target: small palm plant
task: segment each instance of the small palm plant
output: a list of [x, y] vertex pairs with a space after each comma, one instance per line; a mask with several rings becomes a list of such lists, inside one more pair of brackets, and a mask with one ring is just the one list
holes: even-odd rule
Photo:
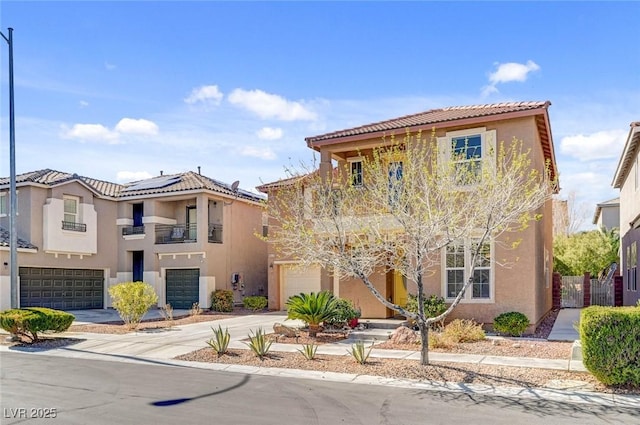
[[272, 342], [266, 339], [264, 331], [260, 328], [253, 334], [249, 335], [249, 343], [244, 343], [262, 360], [266, 356], [271, 346]]
[[211, 328], [214, 333], [214, 337], [210, 339], [207, 343], [217, 354], [219, 358], [228, 351], [228, 347], [230, 342], [230, 335], [227, 328], [223, 331], [220, 325], [217, 330], [212, 328]]
[[370, 345], [368, 352], [365, 348], [363, 341], [358, 341], [354, 344], [353, 344], [350, 351], [348, 349], [347, 351], [358, 363], [363, 365], [366, 363], [369, 356], [373, 348], [373, 344]]
[[333, 294], [328, 291], [322, 291], [318, 293], [300, 293], [289, 298], [286, 303], [287, 309], [288, 319], [298, 319], [307, 323], [309, 327], [309, 336], [315, 338], [320, 330], [320, 326], [323, 322], [331, 320], [336, 315], [336, 305], [337, 301]]
[[316, 344], [310, 343], [312, 344], [306, 344], [302, 345], [302, 348], [297, 350], [308, 360], [314, 360], [316, 355], [316, 352], [318, 347]]

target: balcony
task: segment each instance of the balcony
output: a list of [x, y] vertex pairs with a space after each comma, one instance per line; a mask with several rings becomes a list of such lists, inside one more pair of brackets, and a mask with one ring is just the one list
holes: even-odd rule
[[155, 234], [156, 244], [192, 243], [197, 241], [197, 224], [172, 224], [174, 225], [157, 224], [155, 227]]
[[79, 232], [86, 232], [87, 230], [87, 225], [83, 223], [70, 222], [66, 221], [62, 221], [62, 230], [65, 230]]
[[123, 236], [134, 235], [144, 235], [145, 233], [145, 229], [144, 225], [140, 226], [126, 226], [122, 228], [122, 234]]
[[211, 243], [221, 243], [223, 242], [222, 235], [222, 225], [220, 224], [214, 224], [210, 223], [208, 227], [208, 242]]

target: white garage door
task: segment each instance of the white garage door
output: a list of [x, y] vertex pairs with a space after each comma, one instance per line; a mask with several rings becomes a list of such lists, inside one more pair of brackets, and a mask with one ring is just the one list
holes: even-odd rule
[[320, 266], [307, 267], [307, 268], [291, 266], [283, 266], [283, 286], [281, 303], [281, 307], [284, 311], [286, 308], [285, 304], [289, 297], [301, 293], [319, 292], [321, 288], [320, 279]]

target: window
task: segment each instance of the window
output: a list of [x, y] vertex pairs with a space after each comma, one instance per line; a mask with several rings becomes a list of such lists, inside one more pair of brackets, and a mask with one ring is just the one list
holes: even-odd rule
[[478, 254], [475, 260], [475, 267], [472, 279], [472, 284], [465, 294], [462, 300], [488, 300], [492, 299], [492, 274], [491, 245], [488, 241], [478, 246], [478, 241], [470, 240], [470, 241], [455, 243], [446, 247], [444, 251], [444, 286], [445, 298], [452, 299], [456, 297], [470, 276], [468, 275], [473, 254], [479, 247]]
[[9, 211], [8, 198], [9, 198], [6, 192], [0, 194], [0, 216], [4, 216], [8, 215]]
[[632, 291], [637, 291], [637, 269], [638, 261], [637, 242], [635, 241], [628, 246], [627, 247], [627, 290]]
[[389, 205], [393, 205], [397, 203], [399, 199], [402, 192], [403, 186], [402, 182], [403, 174], [403, 161], [395, 161], [389, 162], [388, 171], [388, 187]]
[[485, 127], [457, 131], [447, 132], [445, 137], [439, 137], [438, 142], [441, 165], [453, 173], [457, 184], [461, 186], [465, 186], [478, 183], [481, 179], [482, 167], [490, 155], [494, 154], [495, 146], [496, 130], [491, 130], [487, 131]]
[[358, 159], [359, 160], [350, 160], [350, 179], [352, 186], [359, 187], [363, 186], [363, 166], [362, 161]]
[[65, 196], [63, 197], [64, 205], [64, 222], [71, 223], [79, 223], [78, 210], [79, 199], [77, 197]]

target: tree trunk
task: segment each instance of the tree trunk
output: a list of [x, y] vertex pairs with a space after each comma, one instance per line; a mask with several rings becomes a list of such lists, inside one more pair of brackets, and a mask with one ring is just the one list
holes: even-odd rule
[[314, 338], [318, 335], [316, 334], [322, 330], [322, 329], [320, 325], [316, 324], [309, 324], [309, 336], [312, 338]]
[[429, 365], [429, 342], [428, 335], [429, 331], [429, 327], [430, 326], [419, 320], [418, 324], [420, 333], [421, 341], [421, 365], [425, 366]]

